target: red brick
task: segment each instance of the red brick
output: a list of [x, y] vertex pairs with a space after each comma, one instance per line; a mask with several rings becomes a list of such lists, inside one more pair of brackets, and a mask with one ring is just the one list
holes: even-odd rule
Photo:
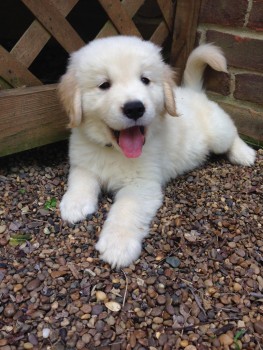
[[251, 11], [249, 17], [248, 27], [259, 31], [263, 31], [263, 1], [261, 0], [254, 0], [253, 3]]
[[248, 108], [244, 106], [240, 107], [233, 105], [229, 103], [220, 102], [218, 101], [221, 107], [231, 116], [235, 123], [238, 129], [239, 133], [250, 137], [256, 140], [263, 141], [263, 110], [260, 112], [252, 108]]
[[230, 91], [230, 78], [229, 74], [220, 72], [213, 70], [209, 67], [207, 67], [205, 71], [204, 78], [204, 85], [206, 90], [212, 91], [220, 94], [225, 96], [229, 95]]
[[212, 42], [221, 47], [225, 53], [228, 63], [228, 65], [239, 68], [251, 69], [259, 71], [263, 71], [263, 40], [253, 39], [245, 37], [237, 36], [230, 34], [225, 33], [211, 30], [207, 30], [207, 42]]
[[236, 84], [235, 88], [234, 97], [237, 99], [248, 101], [260, 104], [263, 104], [263, 77], [262, 75], [252, 74], [237, 74], [235, 78], [236, 80]]
[[244, 24], [246, 12], [247, 10], [248, 0], [202, 0], [201, 9], [199, 19], [199, 23], [206, 23], [219, 24], [229, 26], [241, 26]]

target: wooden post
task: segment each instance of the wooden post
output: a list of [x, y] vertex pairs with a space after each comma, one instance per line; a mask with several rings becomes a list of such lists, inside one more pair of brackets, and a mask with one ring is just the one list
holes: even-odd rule
[[194, 47], [196, 36], [199, 13], [201, 4], [201, 0], [177, 0], [173, 38], [171, 52], [171, 59], [170, 61], [171, 65], [177, 69], [179, 82], [181, 81], [183, 70], [184, 70], [186, 61], [190, 53]]

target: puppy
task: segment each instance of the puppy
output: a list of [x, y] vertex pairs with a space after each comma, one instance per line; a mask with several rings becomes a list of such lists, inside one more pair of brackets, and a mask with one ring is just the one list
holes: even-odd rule
[[255, 159], [255, 151], [249, 147], [241, 140], [231, 119], [218, 105], [208, 99], [202, 89], [202, 74], [207, 64], [216, 70], [226, 72], [226, 61], [219, 48], [209, 44], [201, 46], [194, 50], [187, 61], [182, 87], [176, 87], [173, 81], [173, 73], [170, 67], [164, 63], [160, 53], [161, 49], [152, 43], [135, 37], [119, 36], [95, 40], [71, 55], [67, 70], [59, 85], [59, 95], [69, 117], [72, 130], [69, 149], [70, 169], [67, 191], [63, 197], [60, 206], [62, 219], [72, 223], [78, 222], [96, 211], [99, 193], [102, 188], [115, 194], [115, 200], [103, 227], [96, 247], [102, 259], [117, 268], [129, 265], [140, 255], [142, 239], [147, 235], [151, 221], [162, 203], [162, 187], [167, 181], [199, 166], [205, 161], [210, 152], [218, 154], [225, 153], [233, 164], [252, 165]]

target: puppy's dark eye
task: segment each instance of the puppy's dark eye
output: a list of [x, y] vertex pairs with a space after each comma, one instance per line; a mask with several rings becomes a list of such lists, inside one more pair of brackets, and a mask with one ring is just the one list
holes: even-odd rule
[[111, 87], [111, 83], [108, 81], [107, 81], [103, 82], [103, 83], [99, 85], [99, 88], [102, 90], [107, 90]]
[[148, 85], [150, 84], [150, 80], [147, 78], [143, 76], [142, 75], [141, 80], [143, 83], [143, 84]]

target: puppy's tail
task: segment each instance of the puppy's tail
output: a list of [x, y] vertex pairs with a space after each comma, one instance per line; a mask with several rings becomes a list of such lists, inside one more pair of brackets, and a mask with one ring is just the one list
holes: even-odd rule
[[187, 61], [186, 66], [183, 77], [183, 85], [191, 88], [195, 90], [201, 90], [203, 83], [203, 74], [206, 67], [208, 64], [212, 68], [217, 71], [227, 72], [227, 67], [226, 60], [220, 48], [215, 46], [212, 44], [206, 44], [202, 45], [193, 50], [189, 57]]

